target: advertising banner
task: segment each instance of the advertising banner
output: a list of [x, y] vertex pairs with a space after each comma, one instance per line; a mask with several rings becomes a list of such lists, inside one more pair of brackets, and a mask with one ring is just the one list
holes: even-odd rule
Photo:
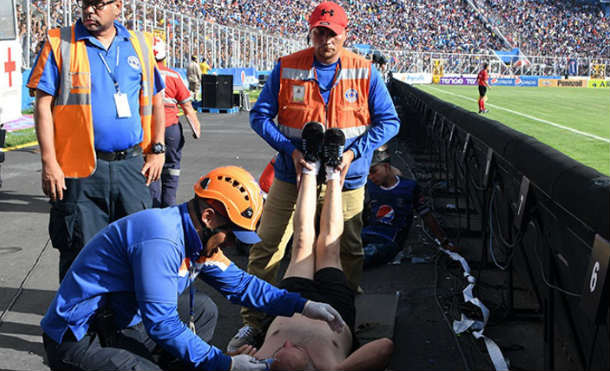
[[536, 76], [516, 76], [515, 79], [515, 85], [521, 87], [538, 87], [539, 83], [539, 78]]
[[557, 80], [557, 87], [565, 87], [578, 88], [582, 88], [587, 86], [587, 80], [570, 80], [572, 79], [567, 80], [563, 80], [559, 79], [561, 80]]
[[491, 78], [489, 81], [489, 85], [496, 86], [515, 86], [515, 78], [511, 78], [500, 77], [496, 78]]
[[428, 73], [393, 73], [393, 77], [401, 81], [405, 82], [409, 84], [432, 84], [432, 74]]
[[558, 79], [554, 79], [540, 78], [538, 81], [538, 86], [541, 87], [557, 87], [557, 81], [559, 81]]
[[442, 85], [476, 85], [476, 77], [460, 77], [456, 76], [452, 77], [445, 76], [440, 78], [439, 84]]
[[610, 81], [606, 80], [595, 79], [591, 79], [589, 80], [588, 81], [588, 85], [586, 85], [590, 88], [610, 88]]

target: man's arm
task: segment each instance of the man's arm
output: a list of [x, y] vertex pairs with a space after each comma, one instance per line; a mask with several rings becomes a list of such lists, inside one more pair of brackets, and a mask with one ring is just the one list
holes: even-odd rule
[[263, 88], [256, 103], [250, 113], [250, 124], [254, 131], [260, 136], [273, 148], [279, 152], [291, 155], [295, 169], [297, 184], [300, 184], [300, 178], [303, 166], [313, 171], [310, 166], [304, 159], [303, 153], [283, 134], [279, 130], [273, 119], [277, 115], [278, 109], [278, 99], [280, 79], [281, 62], [278, 62], [275, 66]]
[[[164, 143], [165, 127], [165, 116], [163, 100], [163, 93], [159, 92], [153, 96], [153, 109], [151, 129], [151, 143]], [[150, 153], [145, 155], [145, 163], [141, 171], [141, 172], [147, 179], [147, 185], [154, 181], [158, 180], [161, 174], [165, 159], [165, 155], [163, 153], [157, 154]]]
[[392, 355], [394, 346], [392, 340], [385, 338], [381, 338], [366, 344], [358, 349], [347, 357], [343, 362], [336, 366], [335, 370], [351, 371], [384, 370], [389, 362]]
[[193, 131], [194, 137], [198, 139], [201, 135], [201, 126], [195, 111], [192, 106], [191, 101], [180, 104], [189, 123]]
[[340, 166], [341, 170], [341, 178], [343, 182], [352, 161], [359, 158], [364, 154], [371, 153], [376, 149], [387, 142], [398, 133], [400, 122], [393, 103], [384, 81], [375, 67], [371, 65], [371, 75], [369, 93], [369, 110], [371, 118], [371, 124], [368, 130], [361, 136], [351, 144], [349, 148], [345, 152]]
[[63, 200], [63, 192], [66, 188], [64, 174], [57, 160], [54, 144], [54, 128], [52, 114], [52, 105], [53, 97], [41, 90], [36, 90], [36, 94], [34, 118], [37, 138], [40, 146], [42, 166], [42, 189], [45, 194], [50, 197], [52, 201]]
[[151, 240], [139, 244], [133, 247], [133, 252], [130, 258], [134, 282], [134, 292], [145, 328], [153, 341], [164, 349], [196, 368], [215, 370], [230, 370], [231, 358], [219, 349], [205, 342], [195, 334], [180, 320], [177, 308], [178, 286], [178, 272], [182, 262], [182, 257], [179, 253], [180, 248], [164, 240]]
[[258, 99], [250, 113], [250, 124], [253, 130], [267, 142], [272, 147], [279, 152], [291, 155], [296, 148], [288, 138], [280, 132], [277, 126], [273, 121], [278, 112], [278, 99], [280, 80], [280, 62], [278, 62], [271, 73], [260, 94]]
[[425, 225], [438, 240], [442, 247], [451, 251], [457, 251], [456, 246], [448, 239], [446, 234], [432, 213], [431, 207], [428, 205], [428, 201], [425, 198], [418, 184], [415, 187], [413, 196], [414, 200], [414, 208], [422, 218]]
[[191, 101], [192, 100], [191, 95], [188, 89], [184, 84], [182, 78], [173, 78], [167, 80], [167, 84], [175, 83], [175, 88], [176, 96], [175, 98], [180, 105], [191, 128], [192, 128], [194, 137], [199, 138], [201, 134], [201, 127], [195, 111], [192, 106]]

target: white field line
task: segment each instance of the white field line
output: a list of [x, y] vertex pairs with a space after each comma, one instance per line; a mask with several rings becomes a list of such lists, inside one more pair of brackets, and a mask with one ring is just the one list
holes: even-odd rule
[[[577, 134], [608, 143], [610, 143], [610, 139], [608, 139], [575, 129], [568, 127], [546, 120], [542, 119], [526, 114], [492, 104], [485, 103], [489, 106], [501, 110], [536, 121], [555, 127], [569, 131], [573, 133]], [[464, 99], [475, 102], [478, 100], [469, 97], [454, 93], [445, 91], [434, 87], [428, 86], [428, 88], [442, 93], [452, 95]]]

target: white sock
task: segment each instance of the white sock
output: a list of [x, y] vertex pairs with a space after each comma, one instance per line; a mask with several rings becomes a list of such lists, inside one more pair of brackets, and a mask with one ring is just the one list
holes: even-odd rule
[[320, 168], [321, 165], [319, 159], [318, 161], [311, 163], [313, 162], [309, 162], [307, 163], [313, 167], [313, 170], [309, 170], [308, 168], [304, 167], [302, 169], [302, 173], [305, 174], [311, 174], [315, 176], [317, 176], [319, 172]]
[[340, 178], [340, 171], [333, 167], [326, 166], [325, 168], [326, 174], [326, 182], [328, 182], [330, 180], [339, 180]]

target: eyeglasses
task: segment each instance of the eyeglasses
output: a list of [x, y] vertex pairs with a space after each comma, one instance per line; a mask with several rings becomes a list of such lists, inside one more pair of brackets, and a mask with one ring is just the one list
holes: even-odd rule
[[100, 1], [82, 0], [76, 0], [77, 5], [83, 9], [87, 9], [91, 6], [93, 6], [95, 10], [101, 11], [102, 10], [108, 5], [113, 3], [117, 1], [117, 0]]

